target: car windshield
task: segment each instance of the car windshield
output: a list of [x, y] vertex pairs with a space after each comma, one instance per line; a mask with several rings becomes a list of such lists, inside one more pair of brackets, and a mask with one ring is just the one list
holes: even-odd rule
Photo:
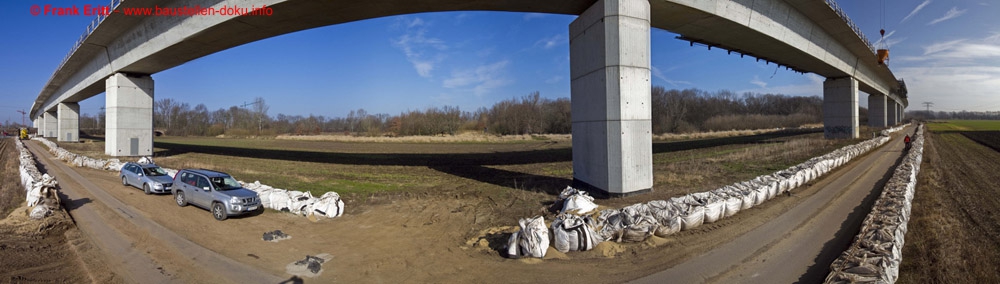
[[147, 168], [143, 168], [143, 171], [145, 175], [150, 176], [163, 176], [168, 174], [161, 168], [159, 167], [149, 167]]
[[211, 182], [217, 190], [225, 190], [241, 188], [241, 186], [235, 179], [230, 176], [223, 177], [214, 177], [210, 178]]

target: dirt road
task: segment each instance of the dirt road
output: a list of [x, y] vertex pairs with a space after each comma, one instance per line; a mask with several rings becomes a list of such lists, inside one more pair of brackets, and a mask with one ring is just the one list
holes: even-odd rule
[[[658, 273], [639, 279], [634, 283], [704, 283], [820, 283], [829, 272], [829, 264], [850, 244], [873, 203], [892, 174], [892, 170], [902, 156], [903, 144], [897, 133], [897, 139], [861, 158], [848, 170], [842, 170], [821, 180], [811, 187], [817, 192], [781, 215], [719, 247]], [[913, 132], [912, 126], [902, 132]]]
[[111, 196], [103, 189], [64, 164], [55, 160], [51, 155], [35, 142], [25, 144], [48, 172], [59, 180], [62, 192], [66, 197], [64, 202], [80, 229], [108, 255], [107, 261], [117, 275], [123, 275], [127, 282], [139, 283], [204, 282], [219, 283], [226, 280], [238, 283], [276, 283], [282, 279], [230, 259], [194, 243], [151, 220], [134, 208]]

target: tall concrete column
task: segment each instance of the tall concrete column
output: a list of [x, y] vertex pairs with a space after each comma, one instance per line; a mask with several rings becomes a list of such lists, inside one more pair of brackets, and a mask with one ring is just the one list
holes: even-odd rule
[[134, 76], [117, 73], [106, 79], [106, 154], [112, 156], [147, 156], [152, 155], [153, 145], [153, 130], [152, 120], [154, 95], [153, 91], [154, 83], [151, 77], [147, 75]]
[[894, 126], [898, 124], [899, 123], [898, 116], [898, 104], [895, 100], [891, 100], [887, 103], [889, 104], [887, 108], [887, 122], [889, 126]]
[[859, 138], [858, 94], [858, 84], [857, 80], [851, 77], [843, 78], [829, 78], [824, 81], [824, 98], [823, 105], [824, 127], [825, 137], [829, 139], [842, 138]]
[[897, 121], [898, 123], [902, 123], [904, 118], [905, 118], [905, 110], [904, 106], [900, 103], [899, 105], [898, 103], [898, 111], [897, 113], [898, 117]]
[[43, 114], [44, 116], [44, 131], [42, 134], [42, 136], [47, 138], [56, 137], [58, 132], [58, 128], [57, 113], [56, 111], [47, 111]]
[[644, 192], [651, 189], [653, 181], [652, 173], [650, 53], [650, 8], [648, 0], [599, 0], [570, 24], [570, 50], [574, 187], [586, 189], [596, 189], [607, 193], [611, 196], [621, 196]]
[[887, 96], [880, 94], [871, 94], [868, 98], [868, 116], [869, 126], [877, 128], [885, 128], [887, 125]]
[[73, 102], [71, 103], [60, 103], [57, 108], [58, 114], [58, 125], [57, 140], [61, 142], [79, 142], [79, 115], [80, 107], [78, 103]]

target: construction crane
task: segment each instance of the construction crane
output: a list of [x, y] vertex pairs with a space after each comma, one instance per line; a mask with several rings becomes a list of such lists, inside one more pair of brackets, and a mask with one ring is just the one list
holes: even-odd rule
[[876, 53], [879, 66], [880, 65], [886, 65], [889, 58], [889, 53], [888, 46], [885, 39], [885, 0], [881, 0], [880, 3], [881, 12], [880, 19], [880, 24], [881, 24], [879, 45]]
[[27, 113], [23, 110], [18, 110], [16, 111], [22, 114], [22, 126], [25, 126], [26, 128], [25, 120], [25, 116]]

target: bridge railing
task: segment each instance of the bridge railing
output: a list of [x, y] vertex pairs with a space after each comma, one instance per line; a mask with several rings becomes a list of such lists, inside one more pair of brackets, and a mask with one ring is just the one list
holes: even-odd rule
[[99, 13], [97, 17], [93, 20], [90, 23], [86, 28], [85, 32], [81, 35], [73, 45], [70, 50], [68, 54], [64, 57], [58, 66], [50, 77], [49, 81], [51, 81], [52, 77], [59, 71], [72, 55], [83, 43], [86, 39], [108, 16], [114, 12], [114, 10], [125, 0], [111, 0], [108, 6], [109, 8], [109, 12], [106, 16]]
[[855, 33], [866, 45], [872, 52], [874, 55], [876, 52], [874, 46], [861, 30], [848, 16], [838, 5], [835, 0], [825, 0], [829, 7], [840, 16]]

